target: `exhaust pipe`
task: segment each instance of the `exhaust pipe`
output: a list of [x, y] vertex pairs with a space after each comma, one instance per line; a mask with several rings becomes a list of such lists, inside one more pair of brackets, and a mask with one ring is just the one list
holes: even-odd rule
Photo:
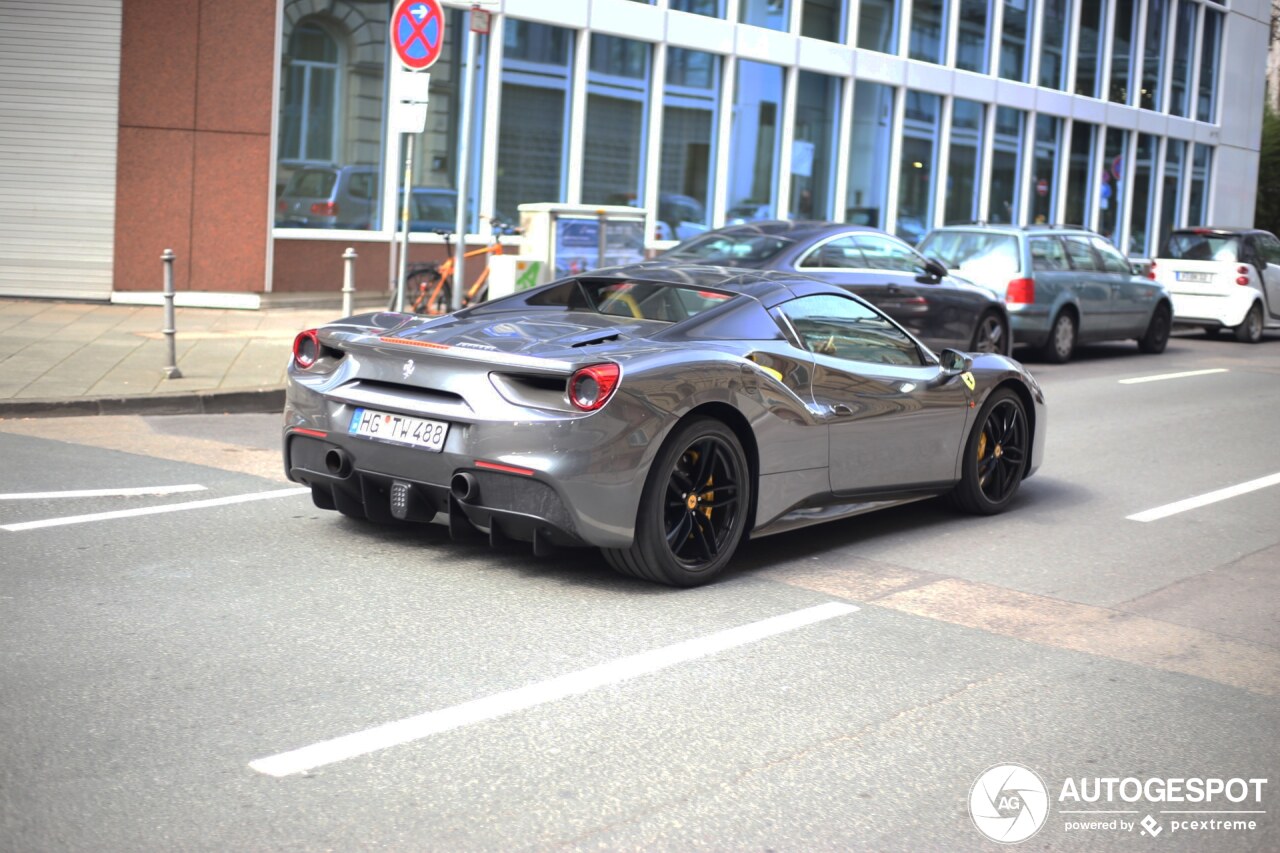
[[478, 483], [474, 475], [468, 472], [459, 472], [454, 475], [451, 481], [450, 490], [453, 496], [460, 501], [469, 501], [478, 495]]
[[341, 478], [347, 478], [351, 473], [352, 468], [350, 458], [343, 450], [334, 448], [325, 453], [324, 460], [326, 468], [330, 475]]

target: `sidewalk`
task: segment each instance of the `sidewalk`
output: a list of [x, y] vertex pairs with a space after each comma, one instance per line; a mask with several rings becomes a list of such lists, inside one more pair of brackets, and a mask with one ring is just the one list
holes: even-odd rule
[[0, 299], [0, 418], [42, 417], [105, 414], [173, 414], [281, 411], [284, 399], [284, 375], [296, 333], [340, 317], [340, 300], [330, 308], [270, 308], [255, 310], [176, 308], [176, 358], [181, 378], [166, 378], [167, 343], [163, 334], [164, 313], [161, 307], [12, 299]]

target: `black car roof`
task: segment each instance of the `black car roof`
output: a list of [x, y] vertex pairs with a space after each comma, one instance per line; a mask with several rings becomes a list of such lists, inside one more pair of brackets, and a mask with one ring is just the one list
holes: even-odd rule
[[1270, 233], [1258, 228], [1245, 226], [1185, 226], [1180, 228], [1173, 229], [1175, 233], [1213, 234], [1227, 236], [1260, 233]]
[[875, 228], [847, 223], [813, 220], [758, 220], [716, 229], [705, 234], [722, 234], [736, 236], [756, 234], [783, 237], [795, 240], [805, 239], [812, 236], [830, 233], [856, 231], [880, 234], [885, 233]]

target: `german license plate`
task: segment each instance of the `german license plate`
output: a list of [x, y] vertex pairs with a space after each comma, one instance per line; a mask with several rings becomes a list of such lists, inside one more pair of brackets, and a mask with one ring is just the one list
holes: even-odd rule
[[1213, 273], [1205, 272], [1177, 271], [1175, 275], [1176, 280], [1181, 281], [1200, 283], [1208, 283], [1212, 282], [1214, 277]]
[[353, 413], [348, 430], [349, 434], [398, 443], [418, 447], [434, 452], [441, 452], [448, 430], [448, 424], [431, 420], [361, 408], [357, 408]]

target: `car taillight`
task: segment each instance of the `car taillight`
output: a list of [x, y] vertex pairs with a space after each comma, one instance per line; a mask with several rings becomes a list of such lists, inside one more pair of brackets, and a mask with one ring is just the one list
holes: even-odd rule
[[315, 215], [330, 216], [336, 216], [338, 213], [338, 206], [336, 202], [330, 201], [322, 202], [313, 203], [310, 209], [311, 214]]
[[1151, 280], [1155, 280], [1157, 276], [1156, 277], [1156, 272], [1157, 266], [1156, 261], [1153, 260], [1148, 267], [1146, 277]]
[[1237, 273], [1243, 276], [1248, 274], [1249, 270], [1248, 266], [1242, 264], [1237, 267]]
[[617, 385], [620, 373], [619, 365], [611, 363], [604, 363], [583, 368], [575, 372], [569, 380], [568, 389], [569, 400], [577, 408], [583, 411], [594, 411], [599, 409], [607, 402]]
[[296, 366], [301, 369], [306, 369], [315, 364], [320, 352], [320, 347], [316, 330], [312, 329], [301, 332], [295, 338], [293, 345], [293, 359]]
[[1250, 280], [1247, 275], [1242, 275], [1237, 277], [1236, 282], [1239, 285], [1246, 286], [1250, 284]]
[[1034, 280], [1030, 278], [1018, 278], [1010, 281], [1007, 286], [1006, 295], [1006, 304], [1030, 304], [1035, 302], [1035, 293]]

